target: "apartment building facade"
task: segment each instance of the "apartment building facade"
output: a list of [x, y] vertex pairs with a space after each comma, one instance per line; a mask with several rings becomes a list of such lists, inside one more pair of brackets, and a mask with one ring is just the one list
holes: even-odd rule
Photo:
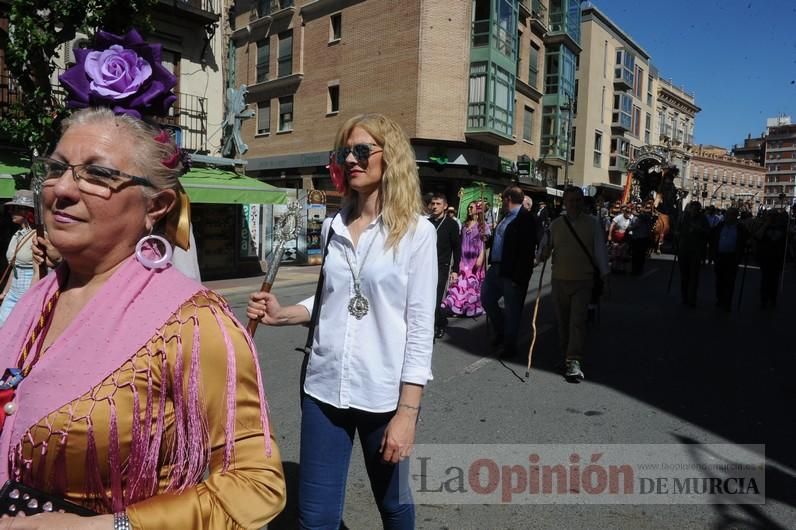
[[769, 125], [765, 139], [765, 159], [766, 177], [764, 203], [770, 207], [785, 207], [790, 208], [796, 200], [796, 124], [791, 124], [789, 119], [776, 119], [769, 119]]
[[545, 64], [560, 64], [560, 56], [550, 57], [550, 46], [570, 48], [579, 28], [578, 2], [569, 0], [542, 1], [536, 0], [418, 0], [397, 2], [387, 0], [235, 1], [232, 37], [235, 49], [235, 84], [248, 86], [247, 100], [257, 117], [243, 123], [242, 135], [249, 148], [247, 174], [284, 187], [332, 189], [326, 166], [336, 131], [349, 117], [366, 112], [381, 112], [396, 120], [411, 138], [424, 190], [441, 190], [454, 200], [459, 189], [478, 180], [497, 190], [516, 179], [527, 189], [544, 193], [547, 185], [555, 186], [557, 167], [539, 162], [545, 155], [543, 125], [547, 116], [561, 116], [559, 91], [555, 86], [561, 75], [550, 76]]
[[680, 168], [680, 178], [674, 183], [681, 188], [688, 173], [688, 152], [693, 142], [695, 116], [700, 110], [695, 104], [693, 95], [661, 78], [648, 52], [626, 32], [589, 1], [582, 5], [582, 50], [577, 72], [577, 100], [573, 134], [574, 140], [570, 155], [571, 167], [569, 181], [581, 187], [593, 186], [607, 198], [615, 198], [620, 195], [626, 181], [628, 168], [644, 146], [661, 145], [670, 163]]
[[[674, 181], [677, 187], [688, 191], [692, 184], [692, 170], [690, 158], [694, 145], [694, 135], [696, 115], [701, 109], [695, 104], [695, 94], [659, 76], [657, 72], [653, 67], [653, 75], [655, 83], [657, 96], [655, 109], [656, 113], [652, 121], [652, 139], [657, 129], [658, 145], [666, 146], [670, 163], [679, 169], [679, 177]], [[649, 117], [645, 123], [645, 141], [649, 134]]]
[[731, 155], [722, 147], [698, 145], [691, 150], [691, 171], [689, 183], [685, 189], [689, 191], [692, 200], [699, 200], [704, 206], [711, 205], [721, 208], [736, 206], [755, 212], [763, 201], [763, 193], [766, 176], [766, 168], [753, 161]]

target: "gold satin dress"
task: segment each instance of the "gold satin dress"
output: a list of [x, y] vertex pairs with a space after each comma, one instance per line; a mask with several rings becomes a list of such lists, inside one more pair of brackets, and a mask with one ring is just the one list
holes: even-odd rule
[[[142, 425], [149, 417], [151, 432], [156, 432], [161, 389], [166, 387], [162, 432], [154, 494], [131, 504], [125, 499], [124, 506], [134, 529], [195, 529], [260, 528], [277, 515], [285, 505], [285, 484], [279, 452], [272, 432], [268, 456], [261, 419], [256, 366], [242, 328], [218, 308], [225, 302], [212, 292], [201, 292], [185, 302], [153, 338], [117, 370], [88, 393], [52, 412], [27, 431], [22, 441], [12, 453], [18, 478], [28, 485], [63, 497], [100, 513], [112, 513], [111, 493], [114, 476], [125, 495], [131, 487], [127, 471], [131, 453], [135, 399], [140, 400], [139, 419]], [[178, 492], [168, 491], [176, 424], [172, 387], [175, 370], [179, 338], [182, 342], [183, 367], [189, 367], [196, 322], [199, 326], [199, 396], [208, 436], [209, 466], [202, 480]], [[219, 323], [223, 325], [234, 349], [236, 365], [234, 453], [226, 472], [222, 472], [225, 445], [227, 349]], [[111, 435], [111, 406], [115, 407], [115, 418], [118, 441], [118, 464], [112, 466]], [[87, 459], [89, 452], [96, 455], [95, 473]], [[96, 490], [99, 479], [105, 499], [89, 492]], [[184, 392], [188, 389], [187, 375], [181, 378]], [[153, 413], [144, 414], [148, 403]], [[90, 445], [97, 447], [95, 451], [86, 450]]]

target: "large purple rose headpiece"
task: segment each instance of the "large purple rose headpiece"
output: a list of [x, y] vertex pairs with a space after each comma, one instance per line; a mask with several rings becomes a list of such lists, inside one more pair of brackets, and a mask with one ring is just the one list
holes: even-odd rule
[[83, 108], [91, 106], [103, 106], [111, 108], [116, 114], [126, 114], [139, 118], [145, 115], [156, 116], [165, 116], [176, 98], [172, 91], [177, 82], [176, 77], [161, 65], [161, 44], [147, 44], [135, 29], [122, 36], [98, 30], [94, 40], [94, 48], [75, 50], [76, 64], [58, 77], [68, 93], [66, 104], [71, 108]]

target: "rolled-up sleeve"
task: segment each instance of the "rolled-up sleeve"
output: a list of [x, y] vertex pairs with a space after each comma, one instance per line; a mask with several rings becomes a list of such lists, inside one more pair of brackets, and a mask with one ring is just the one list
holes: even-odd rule
[[433, 345], [433, 330], [438, 270], [437, 261], [436, 232], [431, 224], [424, 220], [419, 220], [411, 242], [411, 257], [409, 261], [407, 298], [406, 303], [407, 336], [401, 382], [423, 385], [432, 379], [431, 364]]

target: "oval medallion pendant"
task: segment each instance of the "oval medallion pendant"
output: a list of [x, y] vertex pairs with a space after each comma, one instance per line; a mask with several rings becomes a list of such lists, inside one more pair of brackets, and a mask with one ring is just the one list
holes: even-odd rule
[[367, 299], [358, 292], [350, 299], [348, 306], [348, 312], [358, 320], [360, 320], [368, 313], [369, 309], [369, 304]]

